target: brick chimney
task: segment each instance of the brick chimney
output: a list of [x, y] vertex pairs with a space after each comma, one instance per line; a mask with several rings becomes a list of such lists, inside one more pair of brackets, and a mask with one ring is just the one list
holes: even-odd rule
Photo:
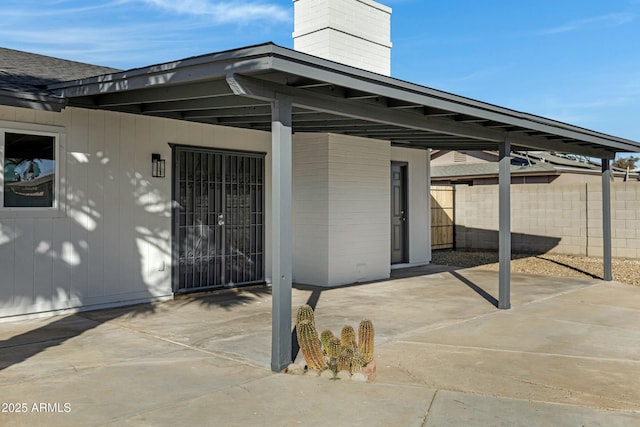
[[389, 76], [391, 67], [390, 21], [392, 9], [373, 0], [294, 0], [294, 49], [303, 52], [337, 62]]

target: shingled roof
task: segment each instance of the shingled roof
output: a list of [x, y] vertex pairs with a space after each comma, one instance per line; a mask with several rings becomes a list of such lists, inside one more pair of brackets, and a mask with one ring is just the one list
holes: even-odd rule
[[80, 79], [116, 72], [120, 70], [41, 55], [0, 47], [0, 104], [58, 111], [64, 106], [64, 100], [53, 95], [47, 88], [48, 84]]

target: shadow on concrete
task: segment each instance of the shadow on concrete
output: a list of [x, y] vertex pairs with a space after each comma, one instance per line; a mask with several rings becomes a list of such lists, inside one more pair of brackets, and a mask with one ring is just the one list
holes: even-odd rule
[[498, 299], [497, 299], [482, 288], [457, 272], [458, 271], [451, 271], [450, 274], [464, 284], [473, 290], [479, 295], [492, 305], [497, 308], [498, 306]]
[[[93, 319], [88, 314], [92, 312], [84, 312], [65, 316], [56, 316], [47, 324], [11, 337], [0, 342], [0, 371], [26, 360], [50, 348], [58, 346], [65, 342], [101, 325], [105, 321]], [[153, 304], [141, 304], [122, 308], [121, 313], [137, 315], [156, 311]], [[112, 318], [120, 317], [122, 314], [108, 316]]]
[[[120, 318], [141, 316], [155, 313], [157, 303], [148, 303], [91, 311], [85, 311], [66, 316], [59, 316], [43, 320], [46, 324], [0, 341], [0, 371], [13, 365], [18, 364], [50, 348], [58, 346], [70, 339], [74, 338], [107, 322]], [[253, 296], [271, 295], [271, 289], [265, 285], [260, 286], [242, 287], [227, 289], [221, 291], [179, 296], [175, 302], [179, 305], [196, 304], [212, 309], [220, 309], [229, 310], [254, 300]], [[319, 293], [315, 297], [315, 305], [319, 297]]]

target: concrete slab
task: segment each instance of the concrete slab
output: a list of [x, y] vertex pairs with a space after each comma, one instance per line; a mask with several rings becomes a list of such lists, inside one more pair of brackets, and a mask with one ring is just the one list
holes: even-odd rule
[[[345, 323], [355, 327], [363, 317], [372, 319], [376, 328], [377, 377], [368, 384], [270, 373], [271, 295], [266, 288], [52, 318], [0, 324], [0, 394], [3, 403], [26, 403], [27, 413], [0, 412], [0, 425], [85, 425], [365, 425], [370, 426], [417, 425], [456, 425], [554, 425], [633, 425], [640, 413], [640, 317], [640, 288], [598, 281], [512, 274], [512, 310], [496, 310], [497, 272], [473, 270], [448, 271], [421, 267], [417, 269], [393, 271], [394, 279], [360, 286], [326, 289], [302, 287], [293, 291], [293, 313], [304, 302], [315, 306], [318, 329], [330, 328], [337, 334]], [[43, 402], [45, 413], [36, 411]]]
[[487, 426], [505, 426], [514, 427], [547, 426], [632, 427], [640, 425], [640, 414], [620, 412], [605, 412], [589, 408], [483, 396], [447, 391], [439, 391], [435, 397], [426, 420], [425, 427], [437, 427], [464, 426], [468, 427]]
[[277, 375], [247, 384], [229, 388], [223, 391], [204, 395], [191, 400], [177, 401], [173, 405], [142, 413], [134, 417], [118, 420], [112, 425], [151, 425], [155, 426], [204, 425], [202, 414], [206, 414], [206, 425], [217, 426], [324, 426], [422, 426], [434, 393], [433, 390], [402, 386], [386, 386], [345, 381], [332, 381], [316, 377], [312, 378], [287, 375]]

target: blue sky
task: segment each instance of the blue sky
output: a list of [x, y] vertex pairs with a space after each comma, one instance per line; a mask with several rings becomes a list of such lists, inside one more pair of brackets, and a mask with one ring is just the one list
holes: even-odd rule
[[[384, 4], [392, 7], [392, 73], [394, 77], [525, 112], [536, 114], [618, 136], [640, 141], [640, 0], [538, 0], [534, 1], [492, 0], [384, 0]], [[0, 46], [124, 69], [149, 65], [211, 52], [271, 41], [292, 48], [293, 3], [289, 0], [3, 0], [0, 24]]]

